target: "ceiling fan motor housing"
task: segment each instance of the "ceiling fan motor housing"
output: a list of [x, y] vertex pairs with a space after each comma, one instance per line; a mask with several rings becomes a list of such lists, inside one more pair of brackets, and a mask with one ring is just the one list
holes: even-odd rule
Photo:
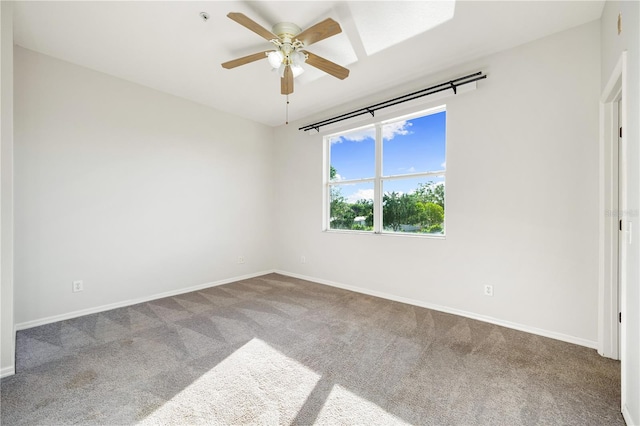
[[272, 32], [278, 36], [283, 42], [291, 42], [294, 38], [297, 35], [301, 32], [301, 28], [293, 23], [287, 22], [284, 22], [273, 25]]

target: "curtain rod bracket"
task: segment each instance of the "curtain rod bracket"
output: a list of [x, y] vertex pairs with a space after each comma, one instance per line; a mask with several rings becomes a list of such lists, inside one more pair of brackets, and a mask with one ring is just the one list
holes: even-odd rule
[[454, 83], [453, 81], [449, 81], [449, 83], [455, 95], [456, 93], [457, 95], [457, 87]]

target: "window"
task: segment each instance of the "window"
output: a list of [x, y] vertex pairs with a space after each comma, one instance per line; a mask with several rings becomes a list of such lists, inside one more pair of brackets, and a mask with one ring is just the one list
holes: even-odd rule
[[445, 235], [445, 186], [446, 110], [444, 106], [407, 117], [391, 120], [325, 137], [327, 153], [326, 205], [326, 230], [345, 230], [384, 233], [405, 233], [425, 235]]

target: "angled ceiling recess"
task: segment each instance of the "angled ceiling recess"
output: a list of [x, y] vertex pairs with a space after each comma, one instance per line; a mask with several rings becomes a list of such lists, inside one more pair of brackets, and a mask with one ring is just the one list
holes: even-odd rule
[[293, 93], [294, 79], [304, 71], [302, 65], [306, 63], [339, 79], [345, 79], [349, 74], [349, 70], [333, 62], [307, 51], [306, 47], [342, 32], [340, 25], [334, 19], [328, 18], [303, 31], [299, 26], [289, 22], [283, 22], [275, 24], [271, 32], [242, 13], [232, 12], [226, 16], [262, 37], [274, 45], [276, 50], [263, 51], [222, 63], [223, 68], [230, 69], [262, 59], [268, 58], [269, 64], [279, 73], [281, 80], [281, 94], [286, 95]]

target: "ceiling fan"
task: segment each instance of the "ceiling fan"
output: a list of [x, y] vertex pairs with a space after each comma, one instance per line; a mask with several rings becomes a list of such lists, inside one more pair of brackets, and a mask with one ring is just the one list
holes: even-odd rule
[[332, 19], [328, 18], [303, 31], [296, 24], [285, 22], [279, 23], [273, 26], [272, 31], [266, 29], [242, 13], [231, 12], [226, 16], [262, 37], [276, 46], [276, 50], [267, 50], [222, 63], [223, 68], [230, 69], [262, 59], [267, 58], [271, 66], [279, 71], [281, 78], [281, 94], [286, 95], [293, 93], [293, 79], [303, 72], [302, 64], [306, 63], [327, 73], [339, 79], [345, 79], [349, 74], [349, 70], [333, 62], [307, 51], [306, 47], [312, 44], [342, 32], [340, 25]]

